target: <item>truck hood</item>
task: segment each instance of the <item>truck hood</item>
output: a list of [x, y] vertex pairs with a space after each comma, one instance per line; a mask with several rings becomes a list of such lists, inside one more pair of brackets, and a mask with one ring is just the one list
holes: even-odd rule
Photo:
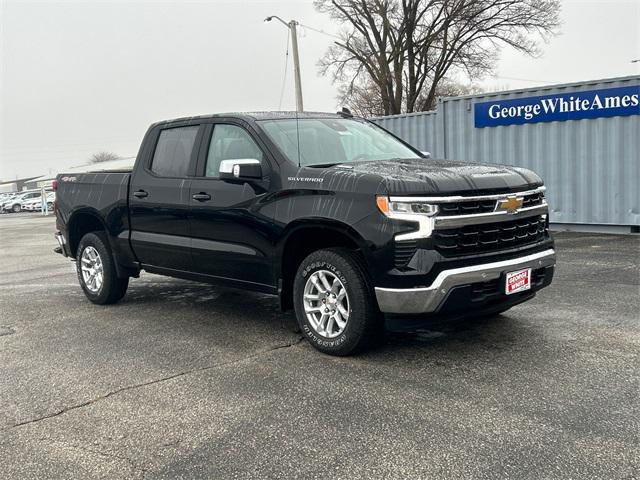
[[354, 173], [365, 173], [382, 177], [388, 193], [394, 195], [419, 194], [464, 194], [499, 193], [534, 188], [543, 184], [541, 178], [536, 174], [528, 169], [511, 166], [427, 159], [409, 159], [405, 160], [375, 161], [348, 164]]

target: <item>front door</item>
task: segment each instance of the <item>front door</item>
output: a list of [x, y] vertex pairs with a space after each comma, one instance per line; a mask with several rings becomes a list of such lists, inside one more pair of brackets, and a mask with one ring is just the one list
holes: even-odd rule
[[[268, 181], [270, 166], [265, 149], [243, 124], [217, 123], [208, 126], [204, 134], [203, 146], [198, 164], [198, 174], [193, 180], [190, 188], [192, 251], [195, 272], [215, 277], [235, 280], [247, 287], [262, 290], [274, 289], [274, 282], [270, 260], [273, 248], [270, 239], [269, 219], [260, 214], [259, 200], [266, 192], [264, 186]], [[260, 160], [265, 180], [254, 183], [232, 183], [219, 179], [219, 168], [222, 160], [255, 159]]]
[[136, 257], [143, 265], [175, 270], [191, 270], [191, 244], [188, 219], [191, 179], [194, 173], [201, 128], [198, 124], [160, 129], [153, 133], [147, 144], [156, 146], [150, 151], [142, 153], [141, 163], [137, 165], [131, 181], [129, 196], [131, 227], [131, 243]]

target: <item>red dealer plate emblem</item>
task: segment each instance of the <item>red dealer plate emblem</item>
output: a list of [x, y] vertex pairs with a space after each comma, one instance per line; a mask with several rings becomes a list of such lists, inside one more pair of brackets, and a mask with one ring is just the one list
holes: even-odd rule
[[507, 273], [506, 276], [506, 282], [505, 293], [508, 295], [527, 290], [531, 289], [531, 268], [525, 269]]

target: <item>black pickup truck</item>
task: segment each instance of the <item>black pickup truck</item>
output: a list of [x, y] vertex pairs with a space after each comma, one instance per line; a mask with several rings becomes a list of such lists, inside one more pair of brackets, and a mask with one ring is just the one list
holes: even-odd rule
[[317, 349], [330, 354], [347, 355], [372, 343], [389, 323], [498, 313], [531, 298], [552, 281], [555, 262], [554, 243], [548, 231], [548, 211], [543, 183], [537, 175], [524, 168], [434, 160], [371, 122], [347, 114], [264, 112], [191, 117], [155, 123], [146, 133], [132, 171], [62, 174], [57, 177], [56, 207], [58, 252], [75, 260], [80, 284], [89, 300], [100, 305], [117, 302], [125, 295], [130, 278], [144, 271], [278, 295], [283, 309], [294, 308], [302, 332]]

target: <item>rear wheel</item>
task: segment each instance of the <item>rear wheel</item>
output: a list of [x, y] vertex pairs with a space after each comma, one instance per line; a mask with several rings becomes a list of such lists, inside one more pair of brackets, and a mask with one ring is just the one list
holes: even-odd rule
[[13, 204], [12, 211], [14, 213], [19, 213], [21, 210], [21, 205], [19, 204], [15, 204], [14, 206]]
[[317, 251], [305, 258], [299, 266], [294, 282], [294, 305], [298, 322], [303, 333], [313, 346], [324, 353], [342, 356], [351, 354], [371, 346], [381, 335], [383, 331], [382, 317], [378, 309], [366, 274], [356, 253], [347, 249], [337, 248]]
[[101, 232], [92, 232], [83, 236], [79, 244], [76, 257], [76, 266], [79, 282], [85, 294], [90, 301], [97, 304], [110, 304], [118, 302], [125, 294], [128, 286], [129, 278], [117, 278], [114, 262], [105, 234]]

